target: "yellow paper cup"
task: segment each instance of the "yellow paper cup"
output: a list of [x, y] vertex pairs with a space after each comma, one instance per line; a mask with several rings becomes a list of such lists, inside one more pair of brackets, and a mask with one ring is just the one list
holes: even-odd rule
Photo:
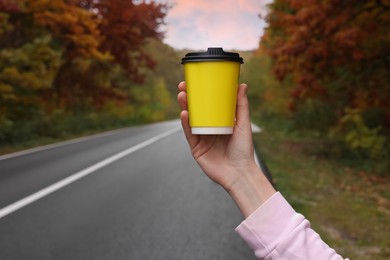
[[209, 135], [220, 134], [232, 134], [235, 121], [235, 116], [237, 93], [240, 70], [240, 65], [244, 62], [238, 53], [224, 52], [222, 48], [208, 48], [208, 52], [189, 53], [181, 60], [184, 65], [184, 70], [187, 89], [189, 119], [191, 130], [193, 134]]

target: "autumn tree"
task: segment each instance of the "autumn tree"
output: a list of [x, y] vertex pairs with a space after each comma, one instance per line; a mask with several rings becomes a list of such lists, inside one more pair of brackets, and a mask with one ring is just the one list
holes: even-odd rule
[[[387, 103], [390, 98], [390, 34], [388, 30], [390, 26], [390, 2], [386, 0], [375, 0], [365, 1], [353, 0], [349, 1], [335, 0], [322, 1], [304, 0], [277, 0], [271, 4], [268, 19], [269, 24], [262, 42], [274, 60], [273, 70], [278, 80], [283, 80], [289, 77], [293, 82], [290, 94], [290, 109], [298, 113], [304, 110], [309, 113], [312, 108], [312, 121], [319, 121], [323, 118], [316, 113], [322, 109], [326, 118], [324, 124], [317, 124], [318, 128], [333, 133], [339, 133], [353, 148], [371, 150], [379, 142], [383, 144], [378, 146], [387, 150], [385, 142], [379, 141], [390, 136], [390, 108]], [[377, 138], [366, 138], [368, 136]]]
[[52, 91], [53, 82], [61, 65], [61, 54], [52, 44], [52, 39], [50, 35], [44, 33], [38, 28], [31, 25], [32, 17], [28, 15], [24, 15], [24, 3], [21, 1], [0, 1], [0, 9], [1, 25], [0, 36], [1, 37], [0, 46], [0, 137], [15, 136], [22, 130], [27, 130], [27, 127], [19, 127], [27, 122], [34, 122], [36, 118], [42, 117], [42, 111], [44, 110], [46, 102], [42, 102], [41, 95], [43, 92]]
[[50, 44], [51, 40], [49, 36], [48, 37], [36, 38], [33, 42], [25, 44], [16, 50], [8, 49], [0, 50], [0, 128], [2, 133], [23, 130], [20, 126], [28, 122], [34, 121], [38, 117], [42, 117], [45, 104], [41, 98], [41, 93], [52, 89], [52, 85], [61, 62], [60, 53], [51, 48]]
[[99, 30], [103, 38], [100, 48], [101, 51], [110, 53], [113, 57], [115, 62], [121, 65], [132, 80], [136, 82], [142, 82], [143, 78], [142, 67], [152, 68], [155, 64], [153, 58], [146, 54], [143, 48], [148, 38], [154, 38], [161, 39], [163, 35], [159, 28], [162, 23], [167, 11], [167, 6], [163, 4], [158, 4], [153, 1], [142, 1], [136, 4], [135, 1], [123, 0], [109, 1], [111, 0], [99, 0], [95, 1], [89, 0], [78, 0], [78, 5], [91, 11], [96, 12], [99, 19]]
[[0, 0], [0, 118], [0, 140], [2, 130], [8, 128], [12, 132], [12, 127], [22, 122], [22, 118], [27, 118], [31, 121], [50, 118], [52, 113], [72, 115], [102, 110], [109, 103], [117, 110], [127, 106], [133, 100], [130, 88], [135, 84], [143, 81], [146, 68], [152, 68], [155, 64], [153, 58], [145, 52], [143, 46], [148, 38], [161, 39], [162, 33], [159, 29], [167, 10], [165, 5], [149, 1], [117, 0], [113, 1], [93, 0]]

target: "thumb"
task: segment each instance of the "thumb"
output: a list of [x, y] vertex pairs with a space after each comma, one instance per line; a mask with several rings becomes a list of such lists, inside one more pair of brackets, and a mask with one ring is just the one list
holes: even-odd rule
[[247, 129], [251, 130], [251, 126], [249, 108], [249, 104], [247, 96], [247, 93], [248, 85], [244, 83], [240, 85], [238, 89], [237, 99], [236, 116], [236, 124], [239, 128], [243, 129]]

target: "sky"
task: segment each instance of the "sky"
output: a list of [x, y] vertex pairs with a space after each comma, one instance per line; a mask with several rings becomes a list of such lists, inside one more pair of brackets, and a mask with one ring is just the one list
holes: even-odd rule
[[164, 42], [177, 49], [182, 49], [205, 50], [209, 47], [222, 47], [227, 50], [252, 50], [257, 48], [265, 25], [264, 19], [259, 18], [260, 13], [263, 17], [266, 12], [265, 5], [273, 0], [159, 0], [158, 2], [168, 3], [173, 6], [168, 12], [165, 20], [166, 24], [162, 29], [166, 32]]

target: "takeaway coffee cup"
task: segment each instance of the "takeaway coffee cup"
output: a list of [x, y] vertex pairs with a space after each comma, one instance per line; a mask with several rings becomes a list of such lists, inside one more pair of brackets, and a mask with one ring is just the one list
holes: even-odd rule
[[195, 52], [186, 54], [182, 61], [184, 69], [188, 102], [189, 121], [192, 133], [202, 135], [232, 134], [235, 121], [236, 102], [240, 69], [243, 60], [238, 53], [226, 52], [221, 48], [208, 48], [207, 52]]

